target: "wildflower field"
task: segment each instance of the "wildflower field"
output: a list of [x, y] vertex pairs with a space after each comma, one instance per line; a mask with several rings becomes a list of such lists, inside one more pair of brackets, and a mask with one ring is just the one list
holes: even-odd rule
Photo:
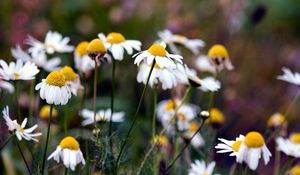
[[300, 98], [300, 61], [300, 2], [296, 0], [274, 0], [270, 1], [258, 0], [161, 0], [60, 0], [1, 0], [0, 5], [0, 112], [0, 175], [132, 175], [300, 175]]

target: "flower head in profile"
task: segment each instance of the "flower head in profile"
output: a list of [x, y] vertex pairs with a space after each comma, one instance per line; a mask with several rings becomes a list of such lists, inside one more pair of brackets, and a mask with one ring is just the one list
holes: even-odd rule
[[300, 133], [292, 133], [289, 138], [278, 137], [276, 140], [277, 145], [277, 149], [282, 152], [289, 156], [295, 157], [298, 158], [300, 157]]
[[253, 131], [248, 133], [247, 133], [244, 140], [240, 145], [239, 150], [237, 155], [237, 162], [241, 163], [244, 162], [248, 165], [251, 170], [256, 170], [257, 166], [258, 168], [259, 161], [262, 155], [265, 165], [270, 161], [271, 154], [265, 143], [265, 141], [263, 137], [259, 132]]
[[86, 48], [86, 51], [89, 57], [94, 60], [98, 60], [97, 61], [104, 57], [104, 56], [107, 52], [107, 49], [104, 44], [100, 39], [92, 39], [94, 40], [90, 41]]
[[195, 132], [197, 132], [200, 126], [197, 122], [193, 121], [192, 120], [189, 124], [189, 126], [188, 130], [185, 131], [184, 136], [187, 139], [189, 139], [196, 133], [196, 134], [191, 141], [192, 146], [196, 147], [194, 148], [200, 148], [198, 147], [204, 146], [205, 142], [202, 136], [199, 132], [197, 133]]
[[204, 41], [203, 41], [199, 39], [190, 39], [182, 35], [177, 34], [173, 34], [170, 30], [165, 30], [158, 32], [158, 35], [161, 40], [168, 44], [180, 44], [187, 48], [188, 49], [194, 54], [198, 54], [200, 49], [200, 48], [204, 47], [205, 44]]
[[188, 175], [213, 175], [214, 167], [215, 167], [215, 163], [214, 161], [208, 164], [204, 163], [206, 162], [202, 160], [201, 161], [197, 160], [195, 162], [191, 164], [191, 169], [190, 167]]
[[45, 38], [44, 42], [39, 41], [36, 39], [30, 36], [29, 37], [27, 40], [27, 44], [28, 44], [31, 46], [28, 51], [34, 55], [36, 55], [40, 52], [45, 52], [49, 54], [52, 54], [56, 52], [59, 53], [68, 53], [73, 51], [74, 47], [68, 44], [70, 40], [70, 38], [68, 37], [63, 37], [60, 33], [56, 32], [48, 31]]
[[289, 69], [284, 67], [283, 69], [282, 67], [282, 70], [284, 74], [279, 76], [277, 76], [277, 79], [288, 82], [289, 83], [294, 84], [298, 86], [300, 86], [300, 74], [298, 72], [292, 73], [293, 72]]
[[[50, 116], [50, 107], [51, 109], [50, 105], [46, 105], [42, 106], [42, 107], [39, 112], [39, 117], [42, 119], [48, 119]], [[58, 114], [57, 110], [53, 107], [52, 112], [52, 117], [53, 119], [57, 118]]]
[[[80, 110], [80, 115], [82, 116], [84, 120], [82, 121], [82, 125], [84, 126], [89, 125], [94, 123], [94, 112], [92, 110], [84, 109], [81, 112]], [[110, 121], [111, 115], [111, 110], [109, 109], [104, 109], [106, 110], [101, 110], [97, 111], [96, 116], [96, 120], [97, 122], [101, 121], [103, 122]], [[114, 112], [112, 115], [112, 122], [123, 122], [124, 120], [125, 113], [123, 112]]]
[[75, 66], [79, 71], [83, 73], [87, 73], [89, 72], [95, 68], [95, 62], [88, 56], [87, 49], [89, 42], [85, 41], [81, 41], [76, 47], [74, 52], [74, 56]]
[[34, 79], [36, 74], [39, 73], [39, 70], [35, 64], [31, 62], [26, 62], [24, 65], [22, 60], [18, 60], [15, 62], [10, 62], [8, 65], [4, 60], [0, 60], [0, 76], [2, 79], [9, 80], [30, 80]]
[[218, 143], [215, 147], [217, 149], [218, 149], [217, 153], [230, 153], [229, 156], [237, 156], [237, 155], [239, 152], [240, 145], [241, 145], [245, 138], [245, 136], [241, 135], [234, 140], [227, 140], [222, 138], [218, 138], [218, 140], [222, 143]]
[[2, 80], [1, 76], [0, 79], [0, 93], [2, 89], [3, 89], [9, 92], [9, 93], [13, 93], [14, 91], [14, 86], [10, 83], [6, 81]]
[[29, 141], [32, 140], [36, 142], [38, 142], [38, 141], [35, 137], [41, 136], [43, 134], [41, 133], [33, 133], [33, 132], [38, 126], [39, 125], [35, 125], [29, 128], [25, 129], [27, 122], [27, 118], [25, 118], [21, 124], [21, 125], [17, 123], [17, 121], [10, 118], [9, 112], [9, 108], [7, 105], [3, 110], [3, 117], [6, 122], [7, 127], [8, 125], [8, 130], [16, 135], [16, 136], [20, 141], [24, 139]]
[[218, 44], [214, 44], [209, 50], [208, 53], [208, 57], [211, 61], [211, 62], [216, 68], [216, 69], [220, 71], [221, 70], [224, 68], [229, 69], [227, 70], [232, 70], [234, 68], [230, 60], [229, 55], [226, 48], [222, 45]]
[[52, 71], [54, 72], [49, 73], [46, 79], [42, 79], [42, 82], [38, 83], [35, 88], [35, 90], [40, 90], [40, 96], [44, 101], [45, 99], [48, 104], [62, 105], [65, 105], [71, 97], [71, 92], [66, 82], [65, 75], [64, 77], [63, 73], [56, 71]]
[[211, 63], [208, 57], [204, 55], [199, 56], [196, 60], [195, 65], [195, 67], [196, 69], [201, 72], [205, 72], [216, 73], [216, 69], [214, 65], [212, 64]]
[[283, 114], [279, 113], [275, 113], [273, 114], [269, 117], [269, 118], [267, 122], [267, 126], [270, 128], [276, 128], [282, 126], [288, 122], [286, 120], [284, 115], [283, 117]]
[[210, 111], [210, 116], [208, 120], [207, 120], [213, 127], [218, 128], [223, 125], [224, 121], [225, 123], [225, 118], [223, 113], [217, 108], [212, 108]]
[[176, 63], [181, 63], [182, 65], [182, 56], [168, 53], [166, 49], [166, 44], [163, 42], [159, 44], [154, 44], [150, 46], [147, 50], [139, 52], [133, 56], [135, 59], [134, 64], [136, 64], [139, 66], [141, 62], [146, 62], [148, 65], [152, 65], [155, 60], [155, 62], [160, 68], [164, 68], [166, 67], [170, 68], [171, 67], [175, 68], [176, 67]]
[[65, 77], [66, 83], [73, 94], [74, 95], [76, 96], [78, 91], [78, 90], [82, 90], [83, 88], [83, 86], [81, 84], [79, 75], [75, 73], [73, 69], [69, 66], [67, 66], [63, 67], [60, 71]]
[[111, 53], [114, 59], [117, 60], [123, 60], [124, 56], [124, 50], [128, 53], [126, 54], [132, 55], [134, 50], [140, 51], [141, 49], [141, 42], [137, 40], [126, 40], [124, 36], [120, 33], [112, 32], [106, 36], [102, 33], [99, 33], [98, 36], [102, 42], [104, 42], [106, 47]]
[[80, 149], [80, 146], [78, 142], [74, 137], [68, 136], [63, 139], [62, 139], [60, 143], [57, 147], [55, 151], [48, 157], [48, 160], [52, 159], [52, 158], [58, 163], [62, 160], [65, 167], [69, 168], [74, 171], [76, 167], [79, 163], [83, 163], [81, 164], [85, 165], [85, 160], [82, 153]]

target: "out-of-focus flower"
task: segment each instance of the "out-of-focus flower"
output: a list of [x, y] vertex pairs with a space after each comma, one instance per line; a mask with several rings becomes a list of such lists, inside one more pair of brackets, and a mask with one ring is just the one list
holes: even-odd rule
[[134, 50], [140, 51], [141, 49], [141, 42], [137, 40], [126, 40], [124, 36], [120, 33], [111, 32], [113, 33], [109, 33], [106, 37], [103, 33], [99, 33], [98, 36], [105, 44], [106, 48], [111, 52], [114, 59], [117, 60], [123, 60], [124, 56], [124, 49], [130, 55], [132, 55]]
[[81, 41], [77, 46], [74, 53], [75, 62], [75, 66], [79, 71], [83, 73], [87, 73], [92, 70], [93, 70], [95, 66], [95, 62], [89, 57], [87, 51], [87, 47], [89, 43], [86, 41]]
[[298, 158], [300, 157], [300, 133], [295, 133], [290, 135], [289, 139], [287, 139], [280, 137], [276, 139], [277, 147], [278, 150], [284, 152], [286, 155], [291, 156]]
[[269, 162], [271, 155], [271, 154], [265, 143], [263, 136], [259, 133], [254, 131], [251, 132], [247, 133], [244, 140], [241, 144], [237, 156], [237, 162], [241, 163], [244, 162], [248, 165], [251, 170], [255, 170], [258, 166], [259, 161], [262, 155], [265, 165]]
[[78, 91], [78, 90], [82, 90], [83, 88], [83, 86], [81, 84], [79, 75], [75, 73], [73, 69], [71, 67], [67, 66], [63, 67], [60, 71], [65, 77], [66, 82], [69, 88], [73, 94], [74, 95], [76, 96]]
[[[162, 87], [163, 90], [170, 89], [171, 89], [177, 85], [177, 81], [175, 76], [174, 73], [174, 69], [170, 68], [160, 68], [156, 63], [154, 67], [151, 75], [149, 81], [149, 85], [152, 87], [161, 83]], [[151, 65], [147, 65], [146, 63], [142, 63], [139, 67], [139, 71], [137, 75], [137, 80], [140, 84], [142, 81], [142, 83], [146, 84], [151, 69]]]
[[199, 52], [200, 48], [204, 47], [205, 44], [204, 41], [203, 41], [199, 39], [189, 39], [186, 37], [182, 35], [177, 34], [173, 34], [171, 31], [167, 30], [163, 30], [163, 31], [158, 32], [158, 35], [161, 40], [168, 44], [172, 44], [175, 43], [181, 44], [188, 49], [194, 54], [199, 54]]
[[81, 164], [85, 165], [85, 160], [82, 153], [80, 149], [80, 146], [78, 142], [74, 137], [68, 136], [63, 139], [62, 139], [60, 143], [57, 147], [55, 151], [48, 157], [48, 160], [52, 159], [52, 158], [59, 163], [61, 158], [66, 168], [67, 167], [74, 171], [76, 167], [79, 163], [83, 163]]
[[2, 79], [0, 76], [0, 93], [2, 89], [4, 89], [8, 91], [9, 93], [13, 93], [14, 91], [14, 86], [10, 83], [3, 80]]
[[222, 70], [224, 67], [229, 70], [232, 70], [234, 68], [230, 60], [229, 55], [226, 49], [223, 45], [217, 44], [211, 47], [208, 52], [208, 57], [211, 61], [211, 63], [215, 66], [218, 71]]
[[267, 122], [267, 126], [272, 128], [276, 128], [281, 126], [287, 122], [285, 119], [285, 115], [284, 117], [283, 114], [279, 113], [276, 113], [272, 114], [269, 118]]
[[223, 114], [220, 110], [216, 108], [212, 108], [210, 111], [210, 116], [208, 120], [207, 120], [213, 127], [218, 128], [223, 125], [223, 124], [225, 120], [225, 118]]
[[49, 74], [48, 75], [46, 79], [42, 79], [42, 82], [38, 83], [35, 88], [35, 90], [40, 90], [40, 96], [44, 101], [45, 99], [48, 104], [62, 105], [65, 105], [71, 97], [71, 92], [66, 82], [65, 76], [60, 72], [56, 71], [54, 71]]
[[300, 175], [300, 165], [299, 164], [295, 166], [289, 171], [289, 173], [287, 174], [292, 175]]
[[169, 142], [169, 138], [168, 140], [167, 136], [163, 135], [158, 135], [154, 136], [154, 137], [152, 141], [153, 143], [159, 146], [164, 146], [164, 147], [168, 146]]
[[29, 54], [25, 51], [18, 45], [17, 44], [16, 48], [12, 48], [11, 50], [13, 57], [17, 60], [21, 60], [25, 62], [32, 62], [34, 63], [41, 68], [49, 72], [52, 71], [59, 69], [58, 65], [61, 63], [61, 59], [59, 57], [55, 57], [48, 60], [47, 59], [47, 54], [46, 56], [45, 52], [40, 52], [33, 54]]
[[283, 75], [277, 76], [277, 79], [288, 82], [289, 83], [294, 84], [300, 86], [300, 74], [297, 72], [296, 72], [293, 74], [291, 70], [287, 68], [283, 67], [285, 68], [282, 68], [282, 70], [284, 73]]
[[[39, 113], [39, 117], [42, 119], [48, 119], [50, 116], [50, 105], [45, 105], [40, 109]], [[53, 107], [52, 114], [52, 118], [55, 118], [53, 119], [57, 118], [58, 112], [57, 114], [57, 110]]]
[[205, 72], [215, 73], [216, 71], [216, 69], [213, 64], [212, 64], [207, 56], [202, 55], [200, 56], [196, 59], [195, 65], [198, 70], [198, 71]]
[[190, 167], [188, 175], [211, 175], [213, 174], [214, 166], [215, 168], [215, 163], [214, 161], [210, 163], [207, 166], [205, 162], [206, 161], [200, 160], [202, 161], [196, 160], [195, 162], [191, 164], [191, 169]]
[[[190, 139], [196, 132], [199, 129], [200, 125], [196, 122], [193, 121], [189, 123], [189, 128], [185, 133], [184, 135], [186, 139]], [[198, 148], [204, 145], [205, 143], [205, 142], [201, 134], [200, 133], [199, 131], [193, 138], [191, 141], [192, 146], [195, 146], [193, 147]]]
[[[82, 121], [82, 125], [84, 126], [89, 125], [94, 123], [94, 112], [92, 110], [84, 109], [81, 112], [80, 110], [80, 115], [82, 116], [84, 120]], [[107, 109], [103, 110], [99, 110], [96, 114], [96, 121], [99, 122], [105, 122], [110, 121], [111, 115], [111, 111], [110, 109]], [[112, 115], [112, 122], [123, 122], [124, 120], [125, 113], [123, 112], [114, 112]]]
[[89, 57], [94, 60], [96, 59], [97, 61], [99, 60], [106, 54], [107, 50], [107, 49], [104, 44], [100, 39], [92, 39], [94, 40], [90, 41], [86, 48], [86, 51]]
[[9, 80], [31, 80], [35, 78], [35, 76], [39, 71], [39, 70], [35, 64], [30, 62], [26, 62], [23, 66], [23, 62], [22, 60], [18, 60], [15, 62], [10, 62], [9, 65], [3, 60], [0, 60], [0, 76], [2, 79]]
[[244, 141], [245, 137], [246, 136], [241, 135], [234, 140], [228, 140], [221, 138], [219, 138], [217, 139], [223, 143], [218, 143], [215, 147], [216, 149], [220, 149], [216, 152], [219, 153], [230, 153], [229, 157], [230, 156], [237, 156], [238, 152], [239, 154], [239, 149], [242, 142]]
[[74, 47], [68, 44], [70, 40], [69, 37], [63, 37], [60, 33], [56, 32], [48, 31], [45, 38], [44, 42], [39, 41], [36, 39], [30, 36], [28, 37], [27, 44], [31, 46], [28, 51], [34, 55], [38, 55], [40, 51], [41, 52], [45, 52], [49, 54], [52, 54], [56, 52], [61, 53], [68, 53], [73, 51], [74, 49]]
[[33, 133], [33, 132], [38, 126], [39, 125], [35, 125], [29, 128], [25, 129], [27, 122], [27, 118], [24, 119], [21, 125], [17, 123], [17, 121], [10, 118], [9, 112], [9, 108], [7, 105], [3, 110], [3, 117], [6, 122], [6, 124], [8, 127], [8, 129], [9, 131], [14, 133], [20, 141], [23, 139], [28, 140], [28, 141], [32, 140], [36, 142], [38, 142], [38, 141], [35, 137], [41, 136], [43, 134], [41, 133]]
[[181, 63], [182, 65], [182, 56], [168, 53], [165, 48], [166, 48], [166, 44], [163, 42], [159, 44], [154, 44], [149, 47], [148, 50], [142, 51], [132, 56], [136, 58], [135, 59], [134, 64], [136, 64], [139, 66], [141, 62], [145, 62], [149, 65], [152, 65], [154, 60], [160, 68], [166, 68], [164, 67], [170, 68], [174, 68], [176, 67], [176, 63]]

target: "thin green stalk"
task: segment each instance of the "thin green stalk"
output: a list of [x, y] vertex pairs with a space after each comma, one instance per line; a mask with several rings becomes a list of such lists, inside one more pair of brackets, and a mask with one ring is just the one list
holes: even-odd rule
[[287, 161], [285, 163], [282, 169], [282, 172], [278, 174], [285, 174], [285, 172], [289, 169], [293, 162], [293, 158], [289, 156]]
[[248, 175], [249, 170], [248, 166], [245, 166], [244, 173], [243, 172], [244, 175]]
[[18, 149], [20, 153], [25, 164], [29, 174], [32, 175], [31, 171], [27, 162], [21, 148], [17, 139], [16, 137], [16, 141]]
[[158, 90], [157, 86], [154, 86], [154, 91], [153, 106], [152, 121], [152, 139], [153, 139], [155, 135], [156, 125], [156, 114], [157, 100]]
[[13, 137], [13, 135], [9, 135], [11, 136], [1, 145], [0, 150], [1, 151], [9, 142]]
[[299, 98], [300, 96], [300, 92], [299, 90], [297, 94], [293, 99], [293, 100], [289, 105], [285, 113], [284, 114], [285, 117], [288, 118], [288, 116], [290, 112], [290, 111]]
[[146, 85], [145, 85], [141, 96], [139, 101], [138, 106], [135, 113], [133, 121], [131, 124], [131, 125], [127, 133], [125, 138], [122, 143], [121, 148], [116, 161], [115, 168], [117, 170], [118, 165], [124, 149], [131, 132], [135, 123], [137, 119], [139, 110], [140, 110], [141, 104], [143, 100], [146, 90], [147, 90], [150, 78], [151, 75], [153, 71], [155, 63], [155, 60], [154, 60], [151, 67], [147, 80]]
[[68, 175], [69, 173], [67, 166], [66, 168], [65, 166], [64, 175]]
[[48, 121], [48, 127], [47, 132], [46, 143], [44, 151], [42, 166], [41, 173], [42, 175], [44, 174], [45, 164], [47, 152], [48, 144], [49, 141], [50, 127], [52, 116], [53, 108], [53, 104], [51, 104], [50, 107], [50, 115]]
[[241, 162], [239, 168], [240, 175], [244, 174], [243, 173], [243, 164]]
[[86, 175], [89, 175], [90, 173], [90, 166], [89, 153], [88, 144], [88, 140], [86, 140], [85, 143], [85, 150], [86, 164], [85, 169], [86, 167]]
[[[111, 112], [109, 126], [109, 136], [111, 136], [112, 132], [112, 118], [114, 110], [114, 97], [115, 81], [115, 74], [116, 66], [116, 62], [113, 58], [112, 61], [112, 82], [111, 87], [112, 85], [111, 92], [111, 104], [110, 109], [111, 107]], [[110, 148], [112, 152], [113, 149], [113, 141], [111, 137], [109, 144], [110, 142]]]
[[[97, 87], [97, 73], [98, 75], [97, 70], [97, 61], [95, 58], [94, 62], [95, 62], [94, 78], [93, 94], [93, 103], [94, 119], [94, 126], [95, 130], [97, 130], [97, 126], [96, 115], [96, 103]], [[98, 132], [96, 132], [96, 138], [98, 138]]]

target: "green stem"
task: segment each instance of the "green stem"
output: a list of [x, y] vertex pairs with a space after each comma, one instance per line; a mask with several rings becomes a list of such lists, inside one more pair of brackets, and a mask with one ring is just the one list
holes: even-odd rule
[[290, 111], [299, 98], [300, 96], [300, 92], [299, 90], [297, 94], [293, 99], [293, 100], [289, 105], [285, 113], [284, 114], [285, 117], [288, 118], [288, 116], [290, 112]]
[[96, 138], [98, 138], [97, 126], [96, 115], [96, 103], [97, 87], [97, 73], [98, 75], [97, 70], [97, 61], [95, 58], [94, 62], [95, 62], [94, 79], [93, 94], [93, 103], [94, 119], [94, 128], [96, 131]]
[[42, 175], [44, 174], [45, 164], [47, 151], [49, 139], [50, 130], [50, 126], [52, 117], [53, 108], [53, 104], [51, 104], [50, 107], [50, 115], [48, 121], [48, 127], [47, 132], [46, 143], [44, 151], [42, 166], [41, 173]]
[[243, 172], [244, 175], [248, 175], [249, 170], [248, 166], [245, 166], [244, 173]]
[[282, 173], [279, 174], [285, 174], [285, 172], [289, 169], [292, 164], [293, 160], [293, 158], [289, 156], [288, 159], [284, 165], [282, 169]]
[[6, 146], [13, 137], [13, 135], [12, 135], [1, 145], [0, 150], [0, 151]]
[[32, 175], [31, 171], [27, 162], [21, 148], [17, 139], [16, 137], [16, 141], [18, 149], [20, 153], [25, 164], [29, 174]]
[[118, 165], [124, 149], [131, 132], [135, 123], [137, 119], [138, 113], [140, 109], [141, 105], [142, 102], [146, 91], [147, 90], [150, 78], [151, 75], [153, 71], [155, 63], [155, 60], [154, 60], [151, 67], [147, 80], [146, 85], [145, 85], [141, 96], [139, 101], [137, 109], [136, 109], [134, 117], [130, 127], [127, 133], [125, 138], [122, 143], [121, 148], [116, 161], [115, 168], [117, 170]]
[[69, 173], [67, 172], [69, 172], [67, 167], [65, 167], [64, 174], [64, 175], [68, 175]]
[[155, 135], [156, 125], [156, 112], [157, 100], [158, 90], [157, 86], [154, 87], [154, 91], [153, 106], [152, 121], [152, 139], [153, 139]]
[[[109, 127], [109, 136], [111, 136], [112, 132], [112, 118], [114, 110], [114, 96], [115, 80], [115, 76], [116, 62], [113, 58], [112, 60], [112, 83], [111, 87], [112, 85], [111, 94], [111, 104], [110, 109], [111, 107], [111, 113]], [[113, 141], [111, 137], [109, 144], [110, 142], [110, 148], [112, 152], [113, 149]]]

